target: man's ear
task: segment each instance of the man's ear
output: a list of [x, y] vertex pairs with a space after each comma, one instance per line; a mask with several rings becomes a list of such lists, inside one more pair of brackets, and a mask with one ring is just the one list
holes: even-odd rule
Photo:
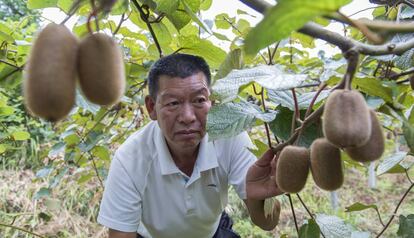
[[157, 119], [155, 106], [156, 102], [155, 101], [152, 97], [148, 95], [148, 96], [145, 97], [145, 102], [146, 108], [149, 114], [149, 115], [152, 120], [156, 120]]

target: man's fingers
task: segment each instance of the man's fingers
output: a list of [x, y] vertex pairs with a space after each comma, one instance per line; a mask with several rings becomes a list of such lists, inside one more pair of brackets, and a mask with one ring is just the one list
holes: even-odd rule
[[268, 149], [262, 156], [257, 162], [256, 160], [256, 165], [261, 166], [268, 166], [271, 162], [274, 156], [274, 154], [272, 150], [273, 149]]

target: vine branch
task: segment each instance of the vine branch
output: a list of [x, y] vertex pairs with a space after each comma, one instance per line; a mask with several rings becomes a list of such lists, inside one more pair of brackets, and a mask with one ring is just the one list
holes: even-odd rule
[[17, 230], [19, 230], [34, 236], [41, 238], [47, 238], [45, 237], [30, 231], [23, 228], [12, 225], [0, 223], [0, 226], [2, 226], [10, 228]]
[[159, 54], [160, 59], [163, 55], [163, 53], [159, 42], [149, 20], [149, 12], [145, 13], [142, 6], [141, 7], [137, 1], [138, 0], [131, 0], [135, 7], [136, 7], [140, 14], [141, 19], [145, 22], [151, 35], [153, 39]]

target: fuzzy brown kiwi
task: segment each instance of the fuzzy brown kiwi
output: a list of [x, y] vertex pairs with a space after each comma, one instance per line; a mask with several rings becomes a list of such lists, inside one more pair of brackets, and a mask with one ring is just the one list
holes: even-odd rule
[[360, 162], [368, 162], [373, 161], [379, 159], [382, 155], [384, 151], [385, 144], [384, 137], [381, 125], [376, 115], [375, 111], [371, 110], [370, 109], [371, 129], [371, 134], [369, 139], [367, 143], [361, 146], [357, 147], [351, 147], [345, 148], [345, 152], [354, 160]]
[[340, 148], [360, 146], [367, 142], [371, 133], [371, 123], [369, 110], [363, 97], [357, 90], [335, 90], [329, 96], [326, 102], [323, 115], [323, 129], [325, 137], [333, 144]]
[[310, 163], [310, 157], [308, 148], [303, 147], [293, 146], [289, 145], [284, 148], [280, 153], [279, 158], [277, 162], [276, 173], [276, 182], [279, 188], [283, 191], [289, 193], [297, 193], [303, 189], [305, 185], [308, 176]]
[[316, 185], [322, 189], [330, 191], [334, 191], [342, 186], [344, 180], [344, 176], [343, 171], [339, 148], [333, 145], [325, 138], [321, 138], [314, 140], [310, 148], [311, 168], [311, 173]]
[[63, 25], [59, 25], [54, 23], [50, 23], [39, 33], [32, 47], [28, 62], [26, 66], [25, 78], [23, 84], [23, 92], [25, 104], [29, 112], [50, 121], [55, 122], [65, 117], [70, 111], [74, 105], [75, 101], [75, 97], [76, 77], [77, 73], [76, 69], [77, 52], [79, 44], [77, 38]]
[[112, 105], [119, 101], [125, 90], [125, 79], [124, 64], [121, 50], [112, 38], [102, 33], [97, 33], [95, 34], [90, 34], [81, 41], [79, 49], [78, 60], [79, 80], [81, 89], [88, 100], [99, 105]]

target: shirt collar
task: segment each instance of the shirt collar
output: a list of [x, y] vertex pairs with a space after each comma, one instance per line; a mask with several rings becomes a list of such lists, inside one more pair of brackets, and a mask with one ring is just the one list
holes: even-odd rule
[[[176, 173], [182, 173], [175, 164], [170, 153], [164, 136], [157, 122], [155, 120], [155, 133], [154, 140], [157, 152], [161, 173], [163, 175], [173, 174]], [[206, 134], [203, 138], [200, 143], [199, 151], [195, 166], [193, 173], [197, 173], [217, 167], [218, 167], [218, 162], [215, 151], [213, 142], [208, 142], [208, 135]]]

